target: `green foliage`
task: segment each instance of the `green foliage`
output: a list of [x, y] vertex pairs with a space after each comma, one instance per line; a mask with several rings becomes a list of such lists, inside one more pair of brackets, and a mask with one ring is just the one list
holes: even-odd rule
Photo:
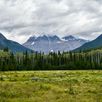
[[6, 71], [23, 70], [79, 70], [96, 69], [102, 69], [102, 51], [101, 49], [97, 49], [97, 50], [86, 51], [84, 52], [82, 51], [74, 53], [76, 52], [68, 52], [64, 53], [66, 52], [60, 53], [58, 50], [58, 53], [51, 53], [47, 54], [41, 53], [28, 53], [27, 51], [24, 53], [15, 53], [15, 54], [11, 52], [8, 52], [0, 51], [0, 70], [2, 71]]
[[0, 76], [1, 76], [3, 80], [0, 80], [0, 102], [101, 102], [102, 100], [102, 71], [96, 71], [94, 70], [82, 71], [76, 70], [78, 71], [14, 71], [0, 72]]
[[9, 51], [8, 47], [7, 47], [2, 50], [5, 52], [9, 52]]

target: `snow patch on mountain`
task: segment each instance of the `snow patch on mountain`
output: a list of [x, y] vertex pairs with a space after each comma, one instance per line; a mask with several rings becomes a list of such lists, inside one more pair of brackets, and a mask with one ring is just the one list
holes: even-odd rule
[[32, 42], [31, 45], [34, 45], [35, 43], [36, 42]]

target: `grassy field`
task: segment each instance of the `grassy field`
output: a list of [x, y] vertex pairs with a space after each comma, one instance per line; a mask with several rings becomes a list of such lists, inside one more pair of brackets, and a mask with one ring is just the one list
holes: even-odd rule
[[24, 71], [20, 72], [0, 72], [0, 102], [102, 102], [102, 71], [27, 71]]

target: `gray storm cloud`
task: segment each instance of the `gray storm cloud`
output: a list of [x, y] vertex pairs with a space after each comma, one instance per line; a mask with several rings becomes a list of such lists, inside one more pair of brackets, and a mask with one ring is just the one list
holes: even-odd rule
[[49, 34], [56, 34], [59, 36], [70, 35], [70, 34], [84, 38], [89, 39], [93, 39], [102, 33], [102, 0], [0, 0], [0, 31], [2, 32], [9, 38], [19, 42], [22, 43], [30, 36], [32, 35]]

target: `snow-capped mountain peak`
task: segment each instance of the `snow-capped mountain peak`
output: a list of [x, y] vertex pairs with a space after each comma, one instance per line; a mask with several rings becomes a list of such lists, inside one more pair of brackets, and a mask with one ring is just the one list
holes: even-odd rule
[[27, 41], [27, 42], [31, 42], [36, 41], [34, 40], [38, 37], [34, 36], [31, 36]]
[[80, 40], [70, 35], [71, 36], [66, 36], [61, 39], [62, 38], [60, 38], [56, 35], [43, 35], [36, 37], [34, 36], [29, 38], [29, 40], [23, 44], [24, 46], [31, 49], [35, 51], [41, 52], [48, 53], [53, 50], [53, 52], [56, 52], [61, 51], [61, 52], [65, 51], [69, 51], [75, 49], [79, 47], [88, 41], [82, 39], [82, 41], [80, 38]]

